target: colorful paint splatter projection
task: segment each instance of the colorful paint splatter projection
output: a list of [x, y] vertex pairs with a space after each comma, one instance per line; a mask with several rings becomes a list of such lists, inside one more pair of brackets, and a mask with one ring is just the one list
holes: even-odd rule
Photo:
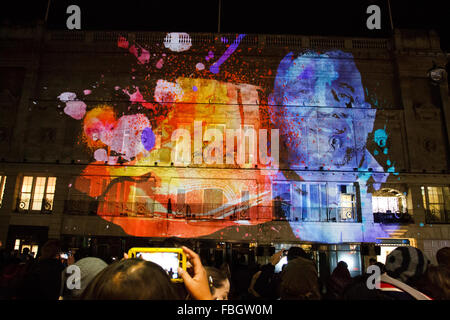
[[[146, 237], [201, 237], [228, 230], [239, 233], [239, 226], [256, 226], [255, 232], [242, 233], [242, 238], [250, 240], [263, 230], [257, 227], [269, 224], [272, 232], [279, 233], [287, 228], [295, 239], [331, 243], [369, 241], [387, 235], [377, 226], [365, 224], [368, 209], [371, 205], [371, 192], [378, 190], [394, 170], [394, 159], [386, 159], [382, 165], [376, 160], [379, 150], [388, 153], [386, 128], [374, 130], [377, 108], [368, 101], [368, 94], [352, 54], [336, 50], [323, 52], [307, 51], [286, 53], [275, 70], [263, 65], [249, 66], [240, 55], [249, 47], [238, 48], [246, 34], [239, 34], [230, 46], [222, 37], [220, 48], [195, 45], [187, 33], [172, 33], [167, 35], [163, 43], [146, 48], [121, 36], [116, 45], [135, 60], [130, 63], [130, 76], [127, 83], [114, 83], [114, 78], [109, 79], [109, 88], [102, 82], [95, 85], [126, 101], [126, 109], [112, 104], [85, 104], [72, 92], [62, 92], [58, 97], [65, 105], [65, 114], [81, 122], [82, 140], [93, 159], [74, 183], [73, 188], [95, 202], [97, 215], [120, 226], [127, 234]], [[340, 226], [343, 232], [330, 232], [333, 222], [354, 222]], [[367, 150], [368, 137], [372, 134], [377, 150]], [[251, 82], [258, 76], [274, 81], [270, 84]], [[94, 97], [96, 91], [82, 88], [81, 92]], [[224, 53], [213, 63], [214, 56], [225, 49]], [[275, 220], [282, 222], [281, 227], [271, 224]], [[183, 51], [192, 51], [192, 55], [184, 55]], [[241, 156], [244, 162], [236, 161]]]

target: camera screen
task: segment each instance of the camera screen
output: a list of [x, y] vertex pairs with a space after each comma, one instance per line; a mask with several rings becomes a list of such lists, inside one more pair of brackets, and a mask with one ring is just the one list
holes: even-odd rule
[[174, 252], [137, 252], [136, 255], [137, 258], [141, 258], [145, 260], [153, 262], [161, 266], [168, 274], [171, 279], [178, 279], [179, 277], [177, 269], [179, 265], [178, 253]]

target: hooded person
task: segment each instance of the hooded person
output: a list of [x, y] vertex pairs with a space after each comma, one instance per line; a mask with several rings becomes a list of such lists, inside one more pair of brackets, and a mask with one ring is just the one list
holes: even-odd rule
[[352, 282], [352, 278], [348, 269], [347, 263], [343, 261], [340, 261], [335, 268], [332, 273], [328, 281], [327, 286], [327, 299], [339, 299], [343, 298], [343, 293], [347, 286]]
[[439, 249], [436, 254], [436, 258], [438, 265], [442, 265], [448, 267], [446, 268], [450, 268], [450, 247], [446, 247]]
[[285, 267], [281, 273], [281, 281], [279, 291], [281, 300], [321, 300], [317, 269], [313, 261], [300, 256], [301, 257], [294, 257]]
[[[310, 259], [307, 253], [300, 247], [292, 247], [288, 250], [287, 257], [288, 263], [283, 267], [283, 271], [279, 274], [275, 273], [275, 267], [281, 259], [283, 251], [276, 252], [271, 258], [271, 262], [263, 266], [259, 275], [255, 280], [253, 287], [254, 295], [262, 299], [275, 299], [279, 298], [291, 300], [304, 299], [316, 299], [319, 290], [318, 285], [317, 271], [313, 272], [312, 267], [315, 271], [315, 265]], [[289, 281], [300, 281], [299, 284], [294, 285]], [[312, 283], [317, 286], [317, 295], [314, 289], [310, 289], [315, 287]], [[295, 261], [300, 258], [302, 260]]]
[[432, 300], [427, 296], [414, 288], [418, 282], [426, 273], [429, 262], [424, 255], [421, 250], [410, 246], [403, 246], [395, 249], [387, 256], [385, 267], [386, 273], [383, 273], [380, 278], [380, 289], [383, 293], [392, 297], [397, 300]]
[[62, 284], [61, 297], [65, 300], [78, 300], [85, 289], [88, 285], [102, 270], [108, 266], [104, 261], [98, 258], [94, 257], [87, 257], [79, 260], [73, 264], [79, 268], [80, 272], [80, 287], [72, 289], [68, 288], [67, 279], [70, 283], [69, 277], [73, 274], [73, 271], [67, 269], [71, 267], [70, 266], [65, 269], [62, 274]]

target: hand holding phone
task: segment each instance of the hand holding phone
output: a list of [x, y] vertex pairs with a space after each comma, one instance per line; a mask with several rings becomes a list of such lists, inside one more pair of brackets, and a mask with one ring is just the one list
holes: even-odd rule
[[67, 264], [70, 265], [71, 265], [75, 263], [75, 259], [73, 254], [69, 251], [68, 255]]
[[277, 265], [281, 259], [283, 254], [284, 254], [284, 250], [282, 250], [277, 252], [271, 257], [270, 261], [273, 266]]
[[199, 256], [195, 252], [184, 246], [182, 248], [188, 260], [193, 267], [193, 272], [192, 276], [186, 271], [180, 268], [177, 270], [183, 279], [186, 288], [192, 297], [197, 300], [212, 300], [212, 296], [210, 291], [209, 284], [206, 271], [202, 264]]

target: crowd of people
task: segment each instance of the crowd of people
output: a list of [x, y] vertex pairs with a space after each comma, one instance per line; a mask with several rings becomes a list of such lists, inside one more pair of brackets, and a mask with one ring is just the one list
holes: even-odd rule
[[[320, 277], [314, 259], [300, 247], [293, 246], [287, 251], [282, 250], [274, 254], [266, 265], [258, 266], [250, 266], [239, 263], [231, 267], [225, 264], [220, 267], [206, 266], [197, 253], [185, 246], [181, 246], [187, 258], [187, 269], [177, 269], [184, 282], [173, 282], [166, 271], [158, 264], [138, 258], [129, 258], [125, 253], [123, 258], [109, 263], [80, 250], [65, 260], [61, 260], [61, 248], [58, 240], [49, 240], [41, 249], [39, 256], [35, 258], [26, 247], [22, 252], [15, 251], [7, 253], [4, 249], [0, 253], [0, 299], [5, 300], [40, 299], [53, 300], [231, 300], [417, 300], [450, 300], [450, 247], [439, 249], [436, 256], [437, 265], [432, 265], [419, 249], [409, 246], [398, 247], [387, 256], [385, 265], [372, 258], [369, 263], [377, 267], [380, 274], [379, 281], [372, 287], [373, 274], [369, 272], [352, 278], [345, 261], [339, 261], [330, 276], [325, 279]], [[74, 285], [70, 270], [75, 265], [80, 272], [78, 285]], [[283, 267], [281, 272], [277, 272], [275, 267], [286, 254], [288, 262]]]

